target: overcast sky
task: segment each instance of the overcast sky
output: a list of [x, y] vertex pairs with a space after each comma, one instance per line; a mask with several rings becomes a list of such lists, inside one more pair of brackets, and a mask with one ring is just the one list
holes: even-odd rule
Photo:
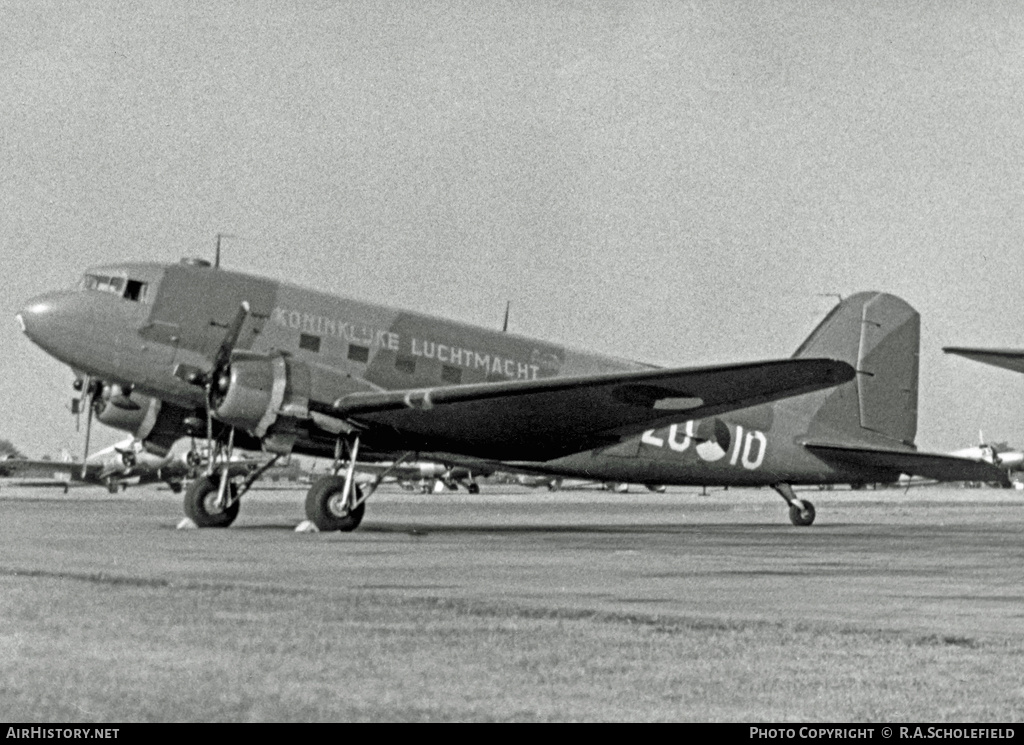
[[[1024, 12], [1017, 2], [330, 2], [60, 2], [0, 0], [0, 238], [3, 245], [0, 434], [34, 457], [82, 447], [67, 409], [72, 374], [21, 335], [13, 316], [32, 295], [73, 284], [87, 265], [131, 259], [176, 262], [181, 256], [211, 256], [216, 232], [238, 236], [225, 241], [224, 265], [329, 291], [498, 328], [509, 299], [512, 331], [644, 361], [681, 366], [790, 356], [839, 295], [869, 289], [898, 293], [922, 313], [919, 447], [943, 451], [975, 443], [980, 427], [988, 438], [1024, 446], [1022, 376], [941, 354], [945, 344], [1024, 348], [1024, 304], [1020, 300], [1024, 238]], [[109, 430], [93, 440], [99, 447], [122, 437]]]

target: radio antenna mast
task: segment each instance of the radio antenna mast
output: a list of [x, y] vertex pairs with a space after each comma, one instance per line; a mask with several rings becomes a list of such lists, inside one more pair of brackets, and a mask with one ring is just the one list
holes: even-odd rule
[[218, 270], [220, 265], [221, 243], [223, 238], [234, 238], [238, 236], [230, 234], [218, 233], [216, 235], [216, 246], [214, 268]]

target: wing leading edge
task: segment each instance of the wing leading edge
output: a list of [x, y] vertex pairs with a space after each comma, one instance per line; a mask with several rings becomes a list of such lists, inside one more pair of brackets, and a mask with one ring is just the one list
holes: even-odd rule
[[830, 387], [852, 380], [856, 372], [848, 363], [826, 359], [791, 359], [724, 366], [664, 369], [383, 392], [351, 393], [334, 402], [333, 413], [363, 426], [384, 448], [443, 451], [499, 460], [545, 460], [610, 444], [648, 429], [686, 419], [701, 418]]

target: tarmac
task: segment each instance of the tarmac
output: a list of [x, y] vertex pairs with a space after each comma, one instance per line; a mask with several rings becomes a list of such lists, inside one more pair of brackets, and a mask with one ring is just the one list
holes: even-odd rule
[[770, 489], [709, 490], [672, 488], [662, 495], [635, 489], [626, 494], [592, 491], [551, 492], [487, 484], [480, 495], [450, 492], [422, 496], [387, 486], [371, 498], [362, 527], [353, 533], [307, 534], [293, 532], [303, 518], [304, 489], [255, 489], [245, 497], [237, 523], [222, 530], [176, 530], [182, 516], [181, 497], [153, 487], [138, 487], [113, 496], [100, 489], [78, 488], [65, 497], [60, 489], [0, 487], [0, 574], [9, 578], [101, 578], [137, 584], [187, 582], [217, 585], [355, 590], [560, 615], [610, 614], [623, 617], [703, 619], [717, 623], [761, 621], [790, 624], [839, 624], [852, 630], [912, 632], [955, 638], [1020, 638], [1024, 631], [1024, 492], [994, 489], [923, 488], [870, 491], [803, 491], [817, 507], [817, 521], [810, 527], [792, 527], [783, 501]]

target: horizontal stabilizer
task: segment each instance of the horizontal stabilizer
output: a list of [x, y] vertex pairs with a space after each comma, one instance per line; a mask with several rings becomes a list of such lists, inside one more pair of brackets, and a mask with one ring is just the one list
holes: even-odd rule
[[893, 470], [904, 474], [944, 481], [967, 481], [1008, 483], [1008, 475], [1004, 470], [984, 461], [941, 454], [819, 443], [805, 443], [805, 447], [816, 455], [859, 466]]
[[701, 368], [650, 369], [634, 371], [382, 392], [351, 393], [334, 402], [333, 415], [394, 432], [395, 447], [451, 452], [503, 460], [543, 460], [611, 444], [647, 429], [690, 419], [696, 419], [833, 386], [853, 379], [855, 372], [850, 364], [830, 359], [793, 359]]
[[947, 353], [962, 356], [975, 361], [1011, 370], [1020, 373], [1024, 373], [1024, 350], [1002, 349], [989, 349], [954, 347], [944, 347], [943, 351]]

